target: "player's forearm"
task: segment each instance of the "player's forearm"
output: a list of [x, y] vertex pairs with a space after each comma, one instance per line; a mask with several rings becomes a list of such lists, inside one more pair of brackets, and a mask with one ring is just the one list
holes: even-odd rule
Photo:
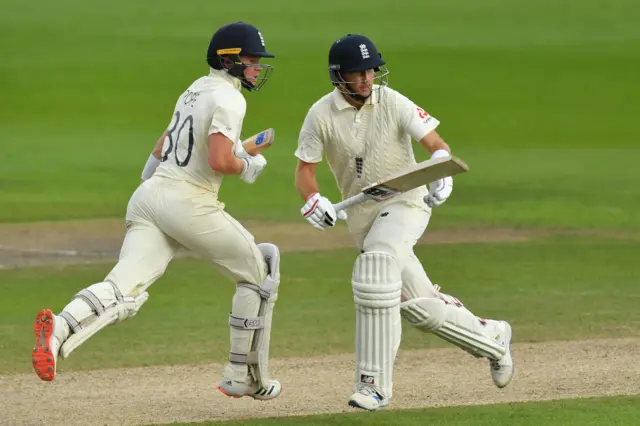
[[245, 161], [239, 158], [234, 154], [233, 143], [228, 137], [220, 133], [215, 133], [210, 135], [208, 140], [209, 146], [208, 162], [211, 169], [219, 173], [227, 175], [234, 174], [241, 174], [245, 167]]
[[245, 165], [245, 161], [236, 157], [235, 154], [227, 157], [217, 159], [209, 162], [211, 167], [216, 172], [228, 175], [235, 174], [240, 174], [243, 172]]
[[319, 186], [315, 174], [315, 167], [309, 167], [309, 165], [303, 166], [299, 165], [296, 169], [295, 176], [295, 185], [297, 190], [299, 194], [303, 200], [307, 200], [311, 194], [319, 192]]
[[450, 146], [434, 131], [430, 131], [420, 142], [421, 146], [431, 154], [441, 150], [451, 153]]
[[432, 154], [438, 151], [446, 151], [450, 153], [451, 153], [451, 149], [450, 149], [449, 145], [442, 140], [440, 140], [440, 141], [436, 143], [429, 147], [429, 152]]

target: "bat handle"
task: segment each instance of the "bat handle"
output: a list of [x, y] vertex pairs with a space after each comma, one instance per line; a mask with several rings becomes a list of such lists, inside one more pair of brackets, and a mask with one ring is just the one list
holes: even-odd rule
[[347, 208], [360, 203], [369, 199], [370, 198], [363, 193], [358, 193], [360, 194], [355, 195], [333, 205], [334, 208], [337, 213]]

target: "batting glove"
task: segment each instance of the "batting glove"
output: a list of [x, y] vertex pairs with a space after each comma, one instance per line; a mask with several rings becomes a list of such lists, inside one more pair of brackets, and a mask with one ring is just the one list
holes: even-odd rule
[[[431, 208], [442, 205], [448, 198], [451, 194], [453, 186], [453, 178], [450, 176], [438, 180], [429, 184], [429, 194], [424, 197], [424, 202]], [[445, 157], [451, 155], [448, 151], [440, 149], [434, 152], [431, 158]]]
[[429, 184], [429, 194], [424, 197], [424, 202], [431, 208], [439, 206], [443, 204], [448, 198], [451, 195], [453, 186], [453, 180], [451, 176], [449, 176]]
[[301, 213], [308, 222], [317, 229], [322, 230], [334, 226], [338, 216], [331, 202], [326, 197], [322, 197], [319, 193], [312, 193], [307, 199], [306, 204], [301, 208]]
[[241, 179], [250, 184], [254, 183], [258, 176], [262, 171], [266, 167], [267, 161], [262, 155], [259, 154], [255, 156], [250, 156], [242, 159], [245, 163], [243, 171], [240, 175]]

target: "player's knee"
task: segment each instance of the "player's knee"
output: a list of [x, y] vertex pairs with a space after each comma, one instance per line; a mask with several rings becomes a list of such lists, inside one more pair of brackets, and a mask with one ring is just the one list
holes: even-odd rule
[[255, 280], [239, 281], [237, 284], [237, 289], [235, 297], [242, 297], [248, 300], [254, 300], [258, 303], [260, 298], [271, 301], [275, 301], [280, 279], [280, 272], [279, 268], [280, 260], [280, 254], [277, 246], [269, 243], [262, 243], [257, 245], [258, 252], [261, 256], [256, 258], [256, 266], [255, 270], [260, 272], [260, 276], [254, 276]]
[[261, 259], [266, 267], [266, 274], [270, 276], [275, 279], [279, 279], [280, 274], [279, 270], [280, 258], [280, 253], [278, 248], [276, 245], [269, 243], [261, 243], [257, 245], [257, 247], [261, 255]]
[[[145, 291], [155, 282], [163, 276], [168, 266], [168, 262], [159, 262], [158, 259], [138, 259], [131, 257], [119, 260], [112, 270], [106, 276], [103, 283], [97, 285], [102, 285], [108, 283], [112, 283], [115, 290], [124, 296], [127, 296], [134, 293], [138, 294], [143, 291]], [[109, 291], [108, 286], [105, 290]]]
[[412, 326], [426, 332], [432, 332], [437, 330], [442, 327], [446, 319], [446, 303], [438, 297], [429, 298], [425, 297], [417, 297], [419, 298], [410, 299], [401, 303], [400, 306], [402, 318]]
[[105, 327], [136, 315], [140, 308], [148, 299], [148, 292], [142, 292], [135, 296], [123, 295], [117, 287], [112, 282], [100, 282], [92, 285], [76, 294], [60, 315], [67, 323], [73, 333], [65, 340], [60, 349], [61, 356], [67, 358], [75, 349], [100, 330]]
[[78, 299], [84, 302], [98, 315], [105, 311], [109, 307], [115, 304], [124, 297], [118, 288], [113, 282], [106, 281], [104, 282], [96, 283], [77, 293], [74, 297], [74, 299]]
[[233, 274], [237, 282], [241, 282], [254, 284], [261, 287], [264, 281], [267, 276], [269, 268], [264, 255], [258, 247], [255, 246], [251, 249], [252, 253], [245, 258], [245, 262], [239, 266], [236, 264], [234, 273]]
[[[101, 316], [108, 310], [116, 306], [125, 304], [125, 300], [129, 294], [123, 294], [117, 285], [111, 281], [103, 281], [105, 282], [96, 283], [78, 292], [72, 299], [65, 309], [67, 322], [74, 331], [82, 327], [79, 325], [92, 316]], [[129, 316], [124, 313], [118, 316], [123, 319]]]
[[352, 277], [352, 284], [354, 295], [354, 300], [357, 305], [366, 306], [377, 308], [396, 306], [400, 303], [400, 296], [402, 285], [400, 269], [396, 260], [394, 257], [385, 252], [371, 251], [373, 252], [365, 252], [359, 255], [355, 262]]

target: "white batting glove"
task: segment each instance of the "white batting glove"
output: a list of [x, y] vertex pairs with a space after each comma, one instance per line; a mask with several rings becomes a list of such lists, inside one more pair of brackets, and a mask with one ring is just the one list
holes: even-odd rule
[[429, 194], [424, 197], [424, 200], [427, 205], [432, 208], [442, 205], [448, 198], [451, 195], [453, 186], [453, 178], [449, 176], [429, 184]]
[[[451, 176], [449, 176], [429, 184], [429, 194], [424, 197], [424, 202], [431, 208], [442, 205], [448, 198], [451, 194], [453, 185], [453, 180]], [[452, 155], [447, 150], [441, 149], [436, 151], [432, 155], [431, 159], [445, 157]]]
[[262, 155], [259, 154], [255, 156], [247, 156], [247, 158], [243, 158], [245, 165], [243, 171], [240, 175], [241, 179], [250, 184], [254, 183], [258, 176], [262, 171], [266, 167], [267, 161]]
[[307, 200], [305, 204], [301, 209], [301, 213], [308, 222], [317, 229], [322, 230], [334, 226], [338, 216], [331, 202], [326, 197], [322, 197], [319, 193], [313, 193]]

